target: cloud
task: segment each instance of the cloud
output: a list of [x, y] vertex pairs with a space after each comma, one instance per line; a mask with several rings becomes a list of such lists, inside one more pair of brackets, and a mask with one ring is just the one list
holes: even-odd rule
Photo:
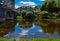
[[32, 29], [36, 28], [35, 27], [34, 23], [33, 26], [30, 28]]
[[15, 5], [16, 10], [18, 8], [20, 7], [17, 5]]
[[46, 1], [44, 0], [39, 0], [42, 1]]
[[39, 31], [39, 32], [43, 32], [41, 28]]
[[33, 2], [28, 2], [20, 1], [21, 4], [29, 5], [33, 6], [37, 5]]
[[23, 36], [28, 34], [29, 30], [22, 30], [21, 33], [18, 34], [21, 36]]

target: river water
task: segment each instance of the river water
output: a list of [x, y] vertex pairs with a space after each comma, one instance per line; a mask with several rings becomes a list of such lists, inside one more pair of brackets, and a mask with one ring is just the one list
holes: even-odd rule
[[[5, 22], [0, 25], [0, 36], [4, 38], [48, 38], [48, 37], [60, 38], [60, 26], [59, 26], [60, 24], [58, 24], [57, 23], [56, 24], [54, 22], [46, 22], [46, 23], [45, 22], [43, 23], [42, 21], [40, 24], [38, 23], [38, 24], [35, 24], [36, 22], [35, 23], [31, 23], [31, 22], [29, 23], [29, 22], [23, 23], [23, 24], [21, 22], [13, 22], [13, 21], [8, 21], [8, 22]], [[42, 24], [41, 26], [40, 24]], [[44, 23], [45, 23], [45, 24]], [[39, 24], [39, 25], [38, 25]]]

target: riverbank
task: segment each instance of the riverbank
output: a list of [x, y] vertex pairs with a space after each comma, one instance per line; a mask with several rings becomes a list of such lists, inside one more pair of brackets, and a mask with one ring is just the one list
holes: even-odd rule
[[15, 38], [8, 39], [0, 38], [0, 41], [60, 41], [60, 39], [58, 38], [39, 38], [27, 39], [13, 39]]

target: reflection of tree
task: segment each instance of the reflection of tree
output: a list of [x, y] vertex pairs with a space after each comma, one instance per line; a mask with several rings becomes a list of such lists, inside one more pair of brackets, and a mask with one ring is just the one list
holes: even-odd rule
[[0, 35], [1, 37], [7, 34], [9, 33], [7, 32], [13, 32], [14, 31], [14, 27], [16, 23], [15, 22], [11, 22], [10, 20], [10, 22], [8, 21], [6, 22], [5, 22], [1, 25], [0, 26]]
[[57, 31], [59, 34], [60, 36], [60, 22], [58, 22], [57, 25]]
[[53, 25], [51, 24], [53, 23], [50, 23], [45, 26], [42, 26], [43, 31], [46, 33], [48, 33], [53, 34], [55, 30], [56, 27]]
[[56, 23], [51, 21], [42, 20], [42, 22], [40, 22], [40, 25], [44, 32], [47, 33], [53, 34], [56, 29]]
[[30, 22], [22, 20], [23, 21], [19, 22], [19, 26], [23, 28], [27, 28], [30, 27], [28, 28], [32, 27], [33, 22]]
[[45, 20], [41, 22], [39, 23], [41, 24], [39, 24], [44, 32], [47, 33], [53, 34], [56, 30], [59, 34], [60, 36], [60, 21], [58, 20], [57, 20], [49, 21], [51, 20], [47, 21], [49, 20]]

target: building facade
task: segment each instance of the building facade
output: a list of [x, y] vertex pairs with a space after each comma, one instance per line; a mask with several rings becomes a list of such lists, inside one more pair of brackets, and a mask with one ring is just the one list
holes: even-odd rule
[[18, 8], [15, 10], [19, 13], [21, 13], [21, 11], [26, 10], [24, 11], [31, 12], [33, 11], [33, 8], [29, 6], [22, 6]]
[[0, 7], [0, 22], [3, 21], [5, 21], [7, 19], [15, 20], [16, 18], [15, 10], [14, 12], [13, 9], [14, 11], [14, 7], [15, 1], [13, 0], [0, 0], [0, 4], [2, 4], [2, 7]]
[[14, 20], [12, 21], [16, 20], [16, 15], [15, 11], [12, 10], [8, 8], [0, 8], [0, 22], [2, 22], [8, 20]]
[[3, 6], [7, 7], [11, 9], [14, 9], [15, 5], [15, 0], [1, 0], [0, 3], [4, 5]]

